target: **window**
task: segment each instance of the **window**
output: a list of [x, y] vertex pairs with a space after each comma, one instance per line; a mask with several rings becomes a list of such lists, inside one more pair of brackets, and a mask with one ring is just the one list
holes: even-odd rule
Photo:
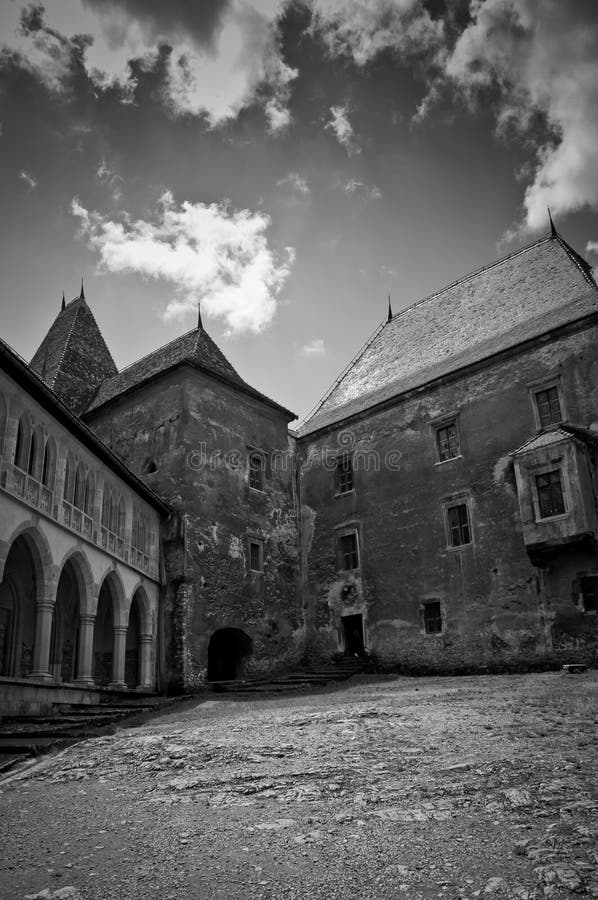
[[357, 569], [359, 566], [357, 534], [353, 531], [339, 536], [338, 542], [339, 560], [339, 568], [344, 571]]
[[263, 572], [263, 542], [253, 539], [249, 539], [249, 567], [252, 572]]
[[594, 611], [598, 611], [598, 576], [585, 576], [580, 579], [580, 588], [581, 598], [583, 605], [584, 612]]
[[450, 546], [457, 547], [471, 543], [471, 532], [467, 504], [463, 503], [456, 505], [447, 507], [447, 511], [449, 535]]
[[249, 456], [249, 487], [255, 490], [264, 491], [264, 460], [260, 453], [251, 453]]
[[540, 518], [547, 518], [563, 514], [566, 512], [562, 487], [561, 476], [559, 470], [553, 470], [536, 476], [536, 485], [538, 501], [539, 515]]
[[458, 457], [460, 453], [459, 439], [456, 422], [450, 422], [436, 429], [436, 434], [438, 457], [439, 461], [441, 462]]
[[535, 400], [539, 425], [543, 428], [556, 423], [560, 422], [563, 418], [558, 386], [555, 385], [535, 392]]
[[353, 491], [353, 461], [351, 456], [344, 454], [337, 458], [336, 469], [336, 492], [340, 494]]
[[442, 618], [440, 601], [429, 601], [424, 604], [424, 620], [425, 632], [428, 634], [437, 634], [442, 632]]

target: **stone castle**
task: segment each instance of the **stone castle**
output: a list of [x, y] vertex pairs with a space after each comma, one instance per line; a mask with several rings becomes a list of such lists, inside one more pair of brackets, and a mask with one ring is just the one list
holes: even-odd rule
[[102, 690], [173, 691], [215, 681], [266, 676], [310, 660], [328, 660], [340, 654], [368, 655], [384, 668], [402, 671], [473, 671], [593, 661], [598, 647], [598, 290], [591, 267], [553, 228], [550, 234], [387, 318], [298, 429], [288, 429], [296, 416], [243, 381], [198, 321], [197, 327], [119, 372], [83, 294], [65, 304], [29, 364], [0, 342], [0, 678], [7, 708], [38, 708], [66, 697], [89, 703]]

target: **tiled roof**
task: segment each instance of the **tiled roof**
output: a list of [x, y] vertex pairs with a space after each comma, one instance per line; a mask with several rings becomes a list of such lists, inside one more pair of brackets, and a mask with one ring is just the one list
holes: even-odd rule
[[263, 401], [285, 413], [292, 419], [295, 415], [247, 384], [238, 374], [214, 342], [201, 326], [175, 339], [124, 369], [103, 383], [86, 409], [86, 414], [91, 412], [151, 378], [164, 372], [182, 363], [194, 365], [224, 380], [243, 391]]
[[578, 439], [585, 443], [594, 445], [598, 444], [598, 432], [593, 430], [567, 423], [562, 423], [561, 425], [542, 432], [531, 438], [509, 455], [514, 456], [557, 444], [565, 440], [569, 440], [573, 437]]
[[501, 351], [598, 310], [598, 291], [588, 264], [557, 235], [542, 239], [470, 275], [398, 313], [377, 331], [299, 429], [301, 435], [316, 431], [462, 367], [482, 360]]
[[62, 401], [66, 403], [75, 413], [81, 412], [102, 382], [116, 374], [117, 369], [92, 313], [82, 294], [66, 305], [59, 313], [32, 359], [30, 365]]

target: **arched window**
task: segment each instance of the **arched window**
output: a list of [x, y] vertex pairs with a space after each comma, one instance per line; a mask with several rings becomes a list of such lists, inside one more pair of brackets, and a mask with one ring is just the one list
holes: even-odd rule
[[64, 500], [69, 503], [73, 503], [75, 488], [75, 464], [72, 456], [69, 452], [66, 462], [64, 488]]
[[92, 471], [88, 472], [85, 484], [84, 511], [88, 516], [92, 516], [93, 512], [95, 497], [95, 479]]
[[15, 465], [25, 471], [27, 470], [30, 457], [31, 437], [31, 431], [29, 421], [25, 416], [21, 416], [18, 423], [15, 449], [14, 460]]
[[118, 523], [118, 498], [116, 494], [111, 492], [110, 503], [109, 530], [114, 533], [118, 532], [117, 531]]
[[56, 446], [53, 438], [49, 438], [46, 442], [44, 449], [41, 480], [43, 484], [51, 490], [55, 489], [54, 488], [56, 463]]
[[108, 485], [104, 483], [103, 491], [101, 521], [102, 526], [106, 528], [110, 528], [110, 505], [111, 493]]
[[74, 479], [73, 505], [82, 510], [84, 507], [86, 480], [85, 479], [85, 472], [83, 464], [80, 462], [77, 466]]
[[125, 503], [122, 496], [119, 501], [118, 510], [118, 514], [117, 533], [121, 538], [124, 537], [125, 527], [125, 522], [126, 512]]
[[28, 474], [39, 480], [41, 473], [42, 449], [44, 442], [42, 428], [38, 426], [32, 433], [31, 437], [27, 469]]
[[4, 398], [0, 393], [0, 457], [3, 455], [5, 438], [7, 418], [7, 407]]

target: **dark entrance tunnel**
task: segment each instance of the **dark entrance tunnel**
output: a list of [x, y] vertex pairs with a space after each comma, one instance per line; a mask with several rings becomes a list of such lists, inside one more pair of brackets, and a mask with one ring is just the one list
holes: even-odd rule
[[220, 681], [240, 679], [244, 673], [246, 658], [252, 654], [252, 641], [242, 630], [233, 628], [223, 628], [215, 632], [210, 639], [208, 650], [208, 681]]

